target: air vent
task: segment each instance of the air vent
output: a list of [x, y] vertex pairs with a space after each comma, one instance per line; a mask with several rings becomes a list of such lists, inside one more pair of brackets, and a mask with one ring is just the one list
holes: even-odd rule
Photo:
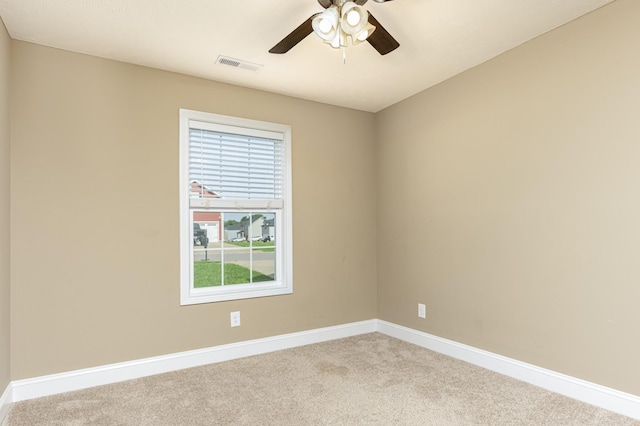
[[253, 63], [233, 58], [220, 55], [217, 60], [218, 64], [229, 66], [256, 72], [262, 69], [263, 65]]

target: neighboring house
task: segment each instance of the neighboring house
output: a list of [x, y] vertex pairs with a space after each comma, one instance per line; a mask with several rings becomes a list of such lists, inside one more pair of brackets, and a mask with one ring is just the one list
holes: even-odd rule
[[230, 225], [225, 225], [224, 232], [224, 240], [229, 241], [240, 238], [246, 240], [247, 240], [253, 237], [262, 237], [269, 236], [273, 239], [274, 231], [274, 219], [267, 219], [263, 216], [253, 216], [253, 220], [250, 225], [249, 220], [247, 215], [240, 222]]
[[241, 223], [238, 223], [230, 225], [225, 225], [224, 230], [224, 241], [231, 241], [240, 238], [244, 239], [245, 235]]
[[262, 232], [261, 234], [263, 238], [267, 237], [267, 236], [271, 239], [273, 239], [275, 235], [275, 219], [271, 218], [272, 219], [266, 219], [263, 221], [262, 228]]
[[[207, 231], [207, 236], [210, 242], [216, 242], [221, 240], [222, 234], [221, 212], [194, 212], [193, 219], [194, 222], [200, 224], [201, 227]], [[210, 189], [196, 180], [192, 180], [190, 183], [190, 198], [221, 198], [220, 194]]]
[[265, 220], [264, 216], [253, 216], [253, 219], [250, 225], [249, 220], [241, 221], [243, 229], [244, 236], [246, 239], [254, 237], [262, 236], [262, 226]]

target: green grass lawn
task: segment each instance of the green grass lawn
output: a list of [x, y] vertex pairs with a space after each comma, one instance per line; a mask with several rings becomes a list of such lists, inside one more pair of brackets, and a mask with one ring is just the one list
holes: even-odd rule
[[[220, 262], [206, 261], [194, 261], [194, 287], [197, 288], [222, 285], [222, 266]], [[224, 285], [249, 283], [251, 275], [253, 275], [253, 282], [273, 281], [273, 278], [256, 271], [251, 271], [250, 269], [231, 263], [226, 263], [224, 269], [225, 274]]]

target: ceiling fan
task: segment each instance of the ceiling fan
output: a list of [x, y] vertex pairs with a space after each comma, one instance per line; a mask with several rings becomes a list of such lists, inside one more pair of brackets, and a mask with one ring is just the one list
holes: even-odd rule
[[[287, 52], [310, 34], [314, 32], [328, 44], [335, 48], [346, 47], [349, 39], [353, 45], [366, 41], [382, 55], [387, 54], [399, 47], [399, 44], [383, 26], [376, 20], [372, 14], [362, 7], [368, 0], [318, 0], [319, 4], [326, 10], [313, 15], [295, 29], [282, 40], [269, 50], [270, 53], [282, 54]], [[378, 3], [383, 3], [390, 0], [373, 0]]]

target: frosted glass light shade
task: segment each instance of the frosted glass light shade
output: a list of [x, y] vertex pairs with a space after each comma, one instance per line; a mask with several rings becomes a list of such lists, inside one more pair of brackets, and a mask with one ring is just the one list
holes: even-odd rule
[[335, 38], [339, 30], [339, 14], [337, 6], [333, 5], [312, 19], [312, 27], [315, 33], [322, 39], [330, 42]]
[[342, 47], [346, 47], [347, 45], [347, 34], [339, 30], [333, 40], [325, 40], [325, 43], [332, 45], [330, 46], [336, 49]]
[[340, 25], [343, 31], [349, 35], [353, 35], [362, 31], [368, 23], [368, 12], [362, 7], [351, 1], [342, 4]]
[[345, 15], [348, 24], [351, 26], [355, 26], [359, 24], [361, 20], [360, 14], [356, 11], [355, 10], [351, 10]]
[[366, 27], [363, 30], [356, 34], [352, 35], [352, 42], [354, 46], [359, 44], [366, 40], [371, 34], [375, 31], [376, 27], [368, 23], [367, 23]]

